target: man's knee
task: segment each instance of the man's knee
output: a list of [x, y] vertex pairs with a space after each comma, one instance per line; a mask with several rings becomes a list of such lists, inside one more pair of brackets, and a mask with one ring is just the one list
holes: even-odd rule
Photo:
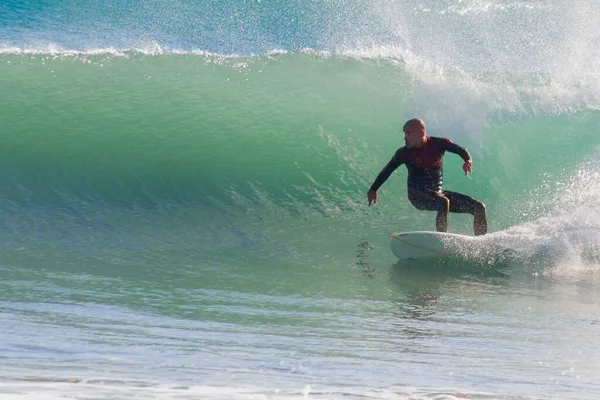
[[486, 207], [484, 203], [479, 201], [475, 201], [474, 209], [474, 213], [485, 215], [486, 213]]
[[439, 207], [438, 211], [448, 213], [450, 209], [450, 201], [447, 197], [443, 196], [441, 196], [437, 198], [437, 199], [439, 206]]

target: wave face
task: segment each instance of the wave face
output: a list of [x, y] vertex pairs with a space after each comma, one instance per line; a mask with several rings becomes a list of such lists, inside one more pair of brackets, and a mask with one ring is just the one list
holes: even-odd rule
[[[5, 128], [2, 152], [3, 212], [15, 219], [6, 234], [24, 238], [41, 235], [48, 241], [80, 242], [81, 230], [90, 230], [97, 243], [113, 242], [118, 231], [118, 246], [132, 242], [137, 246], [153, 247], [156, 241], [202, 243], [214, 250], [214, 243], [237, 248], [244, 243], [259, 250], [265, 241], [275, 249], [289, 246], [289, 235], [281, 236], [282, 226], [311, 232], [304, 245], [321, 252], [315, 230], [325, 237], [343, 232], [359, 237], [399, 230], [434, 229], [432, 213], [417, 213], [405, 199], [406, 170], [402, 166], [382, 188], [380, 204], [372, 208], [365, 207], [365, 191], [402, 141], [401, 125], [408, 116], [420, 115], [428, 122], [430, 135], [447, 136], [469, 148], [475, 159], [475, 171], [470, 180], [462, 175], [460, 159], [450, 153], [446, 158], [445, 185], [449, 189], [465, 192], [487, 203], [491, 230], [497, 231], [553, 214], [555, 208], [564, 211], [563, 191], [575, 178], [583, 181], [569, 190], [585, 196], [594, 188], [581, 177], [595, 175], [598, 118], [594, 94], [579, 86], [563, 86], [537, 75], [438, 71], [432, 83], [413, 76], [414, 64], [393, 58], [377, 59], [310, 53], [291, 53], [244, 57], [186, 54], [150, 55], [131, 53], [125, 54], [5, 54], [0, 57], [4, 91], [0, 121]], [[451, 230], [471, 233], [470, 216], [452, 216]]]

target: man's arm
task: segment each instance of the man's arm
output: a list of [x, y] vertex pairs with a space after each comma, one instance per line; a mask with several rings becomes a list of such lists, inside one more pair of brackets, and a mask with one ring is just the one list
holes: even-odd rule
[[371, 203], [376, 204], [377, 202], [377, 191], [390, 176], [399, 166], [403, 164], [400, 155], [400, 149], [396, 153], [384, 168], [380, 172], [371, 186], [367, 194], [370, 207]]
[[371, 190], [377, 191], [389, 177], [402, 163], [400, 160], [400, 157], [398, 157], [398, 153], [396, 153], [384, 168], [380, 172], [371, 186]]
[[466, 162], [472, 161], [471, 155], [470, 154], [466, 148], [462, 147], [448, 139], [446, 139], [446, 141], [445, 150], [453, 153], [458, 155]]
[[467, 176], [472, 170], [472, 159], [470, 154], [466, 148], [460, 146], [455, 143], [453, 143], [450, 139], [446, 139], [445, 150], [453, 153], [458, 155], [465, 161], [463, 165], [463, 170]]

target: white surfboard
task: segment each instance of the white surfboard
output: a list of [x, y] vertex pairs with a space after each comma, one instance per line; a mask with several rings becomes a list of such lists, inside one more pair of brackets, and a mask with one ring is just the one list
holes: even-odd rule
[[393, 253], [400, 259], [421, 259], [451, 257], [464, 257], [471, 247], [475, 247], [479, 242], [475, 237], [460, 234], [426, 231], [417, 231], [413, 232], [403, 232], [393, 233], [390, 242], [390, 247]]

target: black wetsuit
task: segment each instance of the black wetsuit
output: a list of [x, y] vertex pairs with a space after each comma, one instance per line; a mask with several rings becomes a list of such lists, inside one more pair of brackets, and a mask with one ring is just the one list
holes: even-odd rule
[[478, 202], [470, 197], [456, 192], [447, 191], [442, 189], [443, 179], [443, 158], [446, 151], [458, 154], [465, 162], [471, 160], [469, 152], [464, 148], [454, 143], [448, 138], [428, 137], [428, 141], [418, 148], [403, 147], [398, 149], [390, 161], [380, 172], [371, 187], [376, 192], [379, 188], [400, 165], [405, 164], [408, 171], [407, 183], [408, 187], [408, 198], [415, 207], [420, 210], [442, 211], [446, 206], [447, 200], [439, 201], [444, 197], [450, 200], [450, 212], [464, 212], [473, 213]]

